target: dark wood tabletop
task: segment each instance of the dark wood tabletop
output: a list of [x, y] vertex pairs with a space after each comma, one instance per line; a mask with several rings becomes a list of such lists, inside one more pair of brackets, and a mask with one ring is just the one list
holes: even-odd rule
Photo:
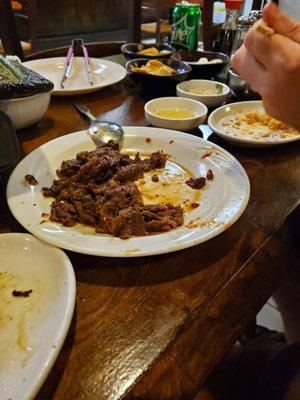
[[[192, 399], [214, 367], [267, 300], [284, 277], [289, 267], [298, 257], [294, 231], [299, 226], [300, 170], [300, 143], [262, 149], [250, 149], [233, 147], [212, 135], [209, 139], [229, 150], [241, 163], [247, 172], [251, 183], [251, 197], [248, 207], [239, 220], [222, 234], [200, 245], [174, 253], [151, 257], [119, 259], [89, 256], [67, 252], [74, 266], [77, 282], [76, 308], [68, 336], [57, 360], [37, 399], [165, 399]], [[92, 94], [75, 98], [89, 106], [94, 114], [123, 125], [146, 125], [143, 109], [146, 96], [128, 80]], [[87, 122], [83, 120], [72, 106], [73, 97], [52, 97], [50, 107], [41, 121], [34, 126], [17, 132], [23, 156], [52, 139], [87, 127]], [[0, 213], [0, 232], [15, 232], [24, 230], [12, 217], [2, 195]]]

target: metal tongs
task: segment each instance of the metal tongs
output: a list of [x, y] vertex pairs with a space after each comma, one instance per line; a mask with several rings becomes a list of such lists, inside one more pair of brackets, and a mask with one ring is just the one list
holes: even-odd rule
[[67, 54], [66, 63], [64, 71], [62, 78], [60, 82], [60, 86], [63, 90], [65, 87], [66, 82], [70, 75], [74, 54], [74, 50], [79, 48], [79, 46], [82, 50], [84, 57], [85, 67], [88, 77], [90, 85], [93, 85], [94, 83], [90, 67], [90, 61], [87, 49], [84, 45], [84, 43], [82, 39], [73, 39], [70, 47]]

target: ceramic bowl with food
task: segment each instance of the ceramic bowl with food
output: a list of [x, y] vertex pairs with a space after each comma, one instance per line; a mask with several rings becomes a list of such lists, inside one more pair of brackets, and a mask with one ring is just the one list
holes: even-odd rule
[[177, 96], [186, 98], [190, 98], [199, 101], [203, 103], [209, 107], [214, 107], [222, 105], [226, 100], [230, 92], [230, 88], [226, 85], [222, 83], [208, 80], [189, 80], [179, 83], [176, 88], [177, 90]]
[[177, 51], [174, 48], [168, 44], [154, 44], [132, 43], [127, 43], [121, 46], [121, 51], [127, 60], [139, 58], [143, 58], [152, 59], [156, 58], [160, 59], [169, 57]]
[[0, 100], [0, 110], [9, 116], [12, 121], [13, 125], [15, 129], [20, 129], [28, 127], [34, 124], [40, 120], [43, 116], [48, 108], [51, 96], [51, 91], [36, 94], [32, 96], [9, 99]]
[[[127, 62], [126, 69], [128, 74], [136, 83], [146, 87], [151, 91], [161, 92], [163, 90], [167, 89], [171, 90], [176, 88], [176, 84], [187, 79], [188, 76], [191, 71], [191, 67], [184, 62], [178, 60], [172, 59], [148, 60], [149, 59], [136, 59]], [[155, 68], [150, 68], [147, 73], [146, 69], [148, 65], [154, 65], [152, 64], [158, 65], [164, 70], [162, 75], [159, 71], [155, 71]], [[167, 71], [164, 71], [166, 67]]]
[[184, 131], [188, 131], [193, 129], [204, 122], [207, 116], [207, 107], [203, 104], [197, 101], [188, 98], [170, 97], [162, 97], [147, 102], [144, 108], [146, 120], [154, 126], [163, 128], [174, 129]]
[[210, 79], [215, 77], [226, 67], [229, 62], [229, 58], [226, 54], [217, 52], [197, 51], [192, 51], [180, 50], [171, 57], [178, 59], [187, 63], [192, 69], [190, 76], [193, 79]]

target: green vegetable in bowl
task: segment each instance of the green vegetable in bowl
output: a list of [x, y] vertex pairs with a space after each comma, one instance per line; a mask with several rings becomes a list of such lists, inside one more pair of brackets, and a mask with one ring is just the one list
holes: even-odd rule
[[37, 94], [51, 91], [54, 86], [52, 82], [33, 71], [27, 68], [17, 61], [11, 60], [0, 55], [0, 99], [8, 99], [28, 97]]
[[223, 86], [221, 84], [217, 83], [215, 86], [215, 88], [217, 92], [217, 94], [222, 94], [223, 92]]

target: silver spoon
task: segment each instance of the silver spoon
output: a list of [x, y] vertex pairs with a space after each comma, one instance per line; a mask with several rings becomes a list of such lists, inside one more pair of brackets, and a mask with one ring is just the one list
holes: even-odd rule
[[74, 106], [79, 112], [87, 117], [90, 122], [90, 126], [88, 130], [89, 135], [92, 139], [97, 147], [108, 142], [109, 140], [113, 140], [119, 144], [119, 148], [122, 149], [124, 140], [124, 132], [121, 126], [115, 123], [106, 121], [101, 121], [96, 118], [90, 111], [88, 107], [84, 105], [79, 103], [75, 103]]

